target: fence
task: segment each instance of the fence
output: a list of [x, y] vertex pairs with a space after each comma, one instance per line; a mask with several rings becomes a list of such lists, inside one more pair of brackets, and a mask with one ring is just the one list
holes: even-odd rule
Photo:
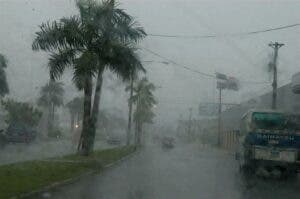
[[227, 149], [228, 150], [234, 150], [236, 146], [236, 145], [238, 142], [238, 131], [226, 131], [228, 132], [223, 132], [222, 139], [222, 144], [223, 148]]

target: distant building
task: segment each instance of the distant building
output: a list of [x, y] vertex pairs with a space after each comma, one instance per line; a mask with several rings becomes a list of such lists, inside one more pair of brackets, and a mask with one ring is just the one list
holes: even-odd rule
[[[252, 108], [263, 108], [267, 109], [271, 108], [272, 98], [272, 92], [269, 92], [265, 94], [249, 100], [238, 105], [228, 109], [222, 112], [222, 129], [225, 131], [237, 129], [239, 128], [239, 123], [240, 119], [244, 113], [248, 110]], [[282, 111], [289, 112], [300, 113], [300, 94], [295, 94], [293, 93], [291, 88], [291, 84], [288, 84], [278, 88], [277, 93], [277, 109]]]

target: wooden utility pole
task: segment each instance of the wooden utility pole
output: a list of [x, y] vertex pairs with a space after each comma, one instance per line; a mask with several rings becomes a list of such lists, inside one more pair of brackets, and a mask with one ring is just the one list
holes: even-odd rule
[[276, 42], [275, 43], [271, 43], [268, 45], [274, 49], [274, 55], [273, 60], [271, 64], [272, 64], [273, 74], [273, 81], [272, 85], [273, 89], [272, 98], [272, 104], [271, 108], [275, 110], [277, 107], [277, 64], [278, 52], [279, 48], [283, 46], [285, 44]]

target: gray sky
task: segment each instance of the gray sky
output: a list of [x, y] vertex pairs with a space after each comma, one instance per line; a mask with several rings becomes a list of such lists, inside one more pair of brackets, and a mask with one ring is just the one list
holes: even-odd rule
[[[299, 38], [300, 28], [298, 27], [266, 33], [247, 36], [240, 36], [232, 37], [222, 36], [227, 34], [252, 31], [292, 24], [300, 22], [300, 1], [256, 0], [257, 1], [241, 0], [237, 1], [217, 0], [213, 1], [189, 0], [121, 0], [119, 6], [125, 9], [138, 20], [148, 33], [158, 34], [187, 35], [207, 35], [214, 34], [221, 35], [217, 38], [193, 39], [149, 37], [140, 44], [178, 63], [206, 73], [213, 74], [217, 71], [239, 78], [244, 81], [270, 81], [266, 68], [269, 56], [272, 51], [267, 45], [270, 41], [279, 41], [287, 44], [279, 50], [279, 84], [282, 85], [289, 82], [292, 74], [300, 70], [298, 61], [300, 42]], [[22, 100], [33, 100], [38, 94], [38, 87], [42, 85], [48, 81], [47, 62], [47, 54], [31, 51], [31, 43], [40, 24], [49, 20], [58, 19], [62, 17], [77, 14], [73, 0], [0, 0], [0, 52], [6, 55], [9, 61], [9, 67], [7, 71], [12, 96]], [[167, 65], [155, 63], [146, 64], [149, 79], [162, 88], [157, 90], [156, 94], [160, 103], [157, 108], [158, 121], [171, 121], [178, 118], [180, 113], [187, 118], [188, 107], [193, 107], [195, 117], [198, 103], [209, 101], [214, 103], [217, 99], [217, 92], [215, 88], [215, 80], [204, 77], [171, 64]], [[116, 78], [106, 78], [102, 107], [107, 108], [113, 107], [123, 109], [126, 114], [126, 95]], [[224, 91], [224, 102], [239, 102], [255, 95], [272, 90], [270, 85], [253, 84], [249, 85], [242, 84], [240, 92]], [[67, 99], [73, 97], [77, 92], [72, 86], [70, 76], [66, 74], [64, 81], [68, 92]], [[148, 53], [141, 51], [142, 60], [149, 60], [164, 61]], [[108, 89], [114, 86], [118, 88], [114, 90]]]

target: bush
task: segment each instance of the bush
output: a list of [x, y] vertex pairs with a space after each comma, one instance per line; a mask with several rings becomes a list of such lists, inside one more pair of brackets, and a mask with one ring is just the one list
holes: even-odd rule
[[53, 138], [58, 138], [62, 136], [62, 132], [58, 129], [51, 129], [53, 130], [49, 130], [48, 135], [48, 137]]
[[7, 124], [16, 123], [21, 123], [31, 127], [36, 127], [38, 124], [41, 118], [42, 114], [42, 112], [32, 106], [28, 103], [22, 102], [18, 102], [11, 99], [9, 99], [5, 101], [2, 101], [2, 104], [7, 112], [6, 117], [6, 122]]

